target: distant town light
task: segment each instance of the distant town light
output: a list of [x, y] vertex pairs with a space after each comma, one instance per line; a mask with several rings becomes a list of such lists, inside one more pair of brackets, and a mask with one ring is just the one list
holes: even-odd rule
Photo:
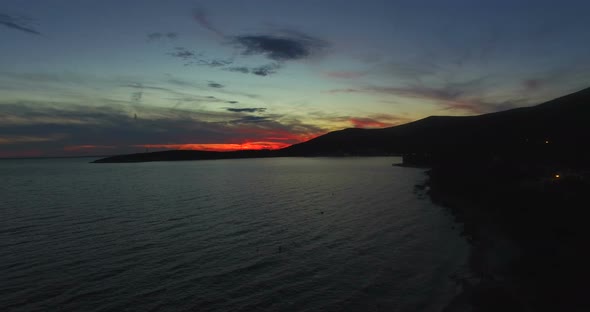
[[545, 144], [549, 144], [549, 140], [547, 140], [546, 139]]
[[555, 174], [554, 178], [555, 177], [557, 179], [561, 178], [560, 177], [560, 174]]

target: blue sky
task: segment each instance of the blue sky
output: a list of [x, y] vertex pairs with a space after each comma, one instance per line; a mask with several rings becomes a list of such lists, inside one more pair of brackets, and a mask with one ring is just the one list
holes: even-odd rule
[[191, 148], [221, 150], [247, 148], [280, 148], [330, 131], [350, 127], [384, 127], [404, 123], [432, 115], [471, 115], [531, 105], [590, 86], [590, 20], [586, 15], [590, 7], [587, 1], [288, 1], [145, 1], [4, 0], [0, 5], [0, 157], [110, 154], [174, 148]]

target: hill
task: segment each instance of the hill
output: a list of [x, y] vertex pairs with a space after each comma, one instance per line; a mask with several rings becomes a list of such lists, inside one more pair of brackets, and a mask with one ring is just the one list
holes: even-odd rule
[[457, 117], [445, 116], [433, 116], [403, 125], [381, 129], [348, 129], [332, 132], [303, 143], [293, 145], [284, 149], [286, 154], [299, 156], [342, 155], [365, 155], [426, 152], [436, 153], [460, 150], [465, 151], [485, 151], [519, 149], [547, 143], [571, 148], [590, 140], [590, 88], [583, 90], [539, 105], [474, 116]]
[[378, 129], [367, 129], [353, 128], [331, 132], [308, 141], [275, 151], [246, 151], [224, 152], [188, 151], [171, 151], [114, 156], [94, 161], [98, 163], [214, 159], [266, 157], [301, 156], [364, 156], [421, 153], [439, 154], [456, 153], [486, 153], [504, 151], [516, 152], [523, 150], [534, 151], [549, 143], [552, 149], [581, 150], [590, 139], [590, 88], [578, 92], [549, 101], [539, 105], [474, 116], [433, 116], [394, 127]]

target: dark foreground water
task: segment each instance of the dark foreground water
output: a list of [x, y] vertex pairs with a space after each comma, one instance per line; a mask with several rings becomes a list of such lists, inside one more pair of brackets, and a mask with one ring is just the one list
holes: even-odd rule
[[439, 311], [457, 291], [449, 275], [461, 269], [467, 255], [467, 245], [451, 227], [452, 221], [443, 210], [415, 191], [414, 185], [426, 179], [422, 170], [390, 166], [394, 158], [280, 158], [272, 159], [144, 163], [138, 164], [87, 164], [92, 159], [0, 160], [0, 311], [378, 311]]

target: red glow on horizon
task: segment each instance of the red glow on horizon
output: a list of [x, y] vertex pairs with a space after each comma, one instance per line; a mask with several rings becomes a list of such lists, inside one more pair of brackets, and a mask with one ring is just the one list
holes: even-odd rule
[[213, 151], [219, 152], [223, 152], [245, 150], [264, 150], [262, 149], [274, 150], [283, 148], [289, 146], [290, 144], [275, 142], [247, 142], [240, 144], [233, 143], [221, 144], [153, 144], [133, 145], [136, 147], [140, 147], [150, 149], [165, 149], [188, 150]]
[[324, 133], [314, 133], [298, 134], [287, 131], [277, 130], [270, 130], [256, 128], [252, 129], [245, 129], [241, 131], [249, 136], [263, 138], [261, 141], [247, 140], [242, 142], [218, 143], [207, 143], [201, 144], [197, 143], [179, 144], [148, 144], [134, 145], [134, 147], [139, 147], [149, 149], [165, 149], [188, 150], [215, 151], [220, 152], [224, 152], [244, 150], [276, 150], [288, 147], [294, 144], [306, 141], [314, 138]]

